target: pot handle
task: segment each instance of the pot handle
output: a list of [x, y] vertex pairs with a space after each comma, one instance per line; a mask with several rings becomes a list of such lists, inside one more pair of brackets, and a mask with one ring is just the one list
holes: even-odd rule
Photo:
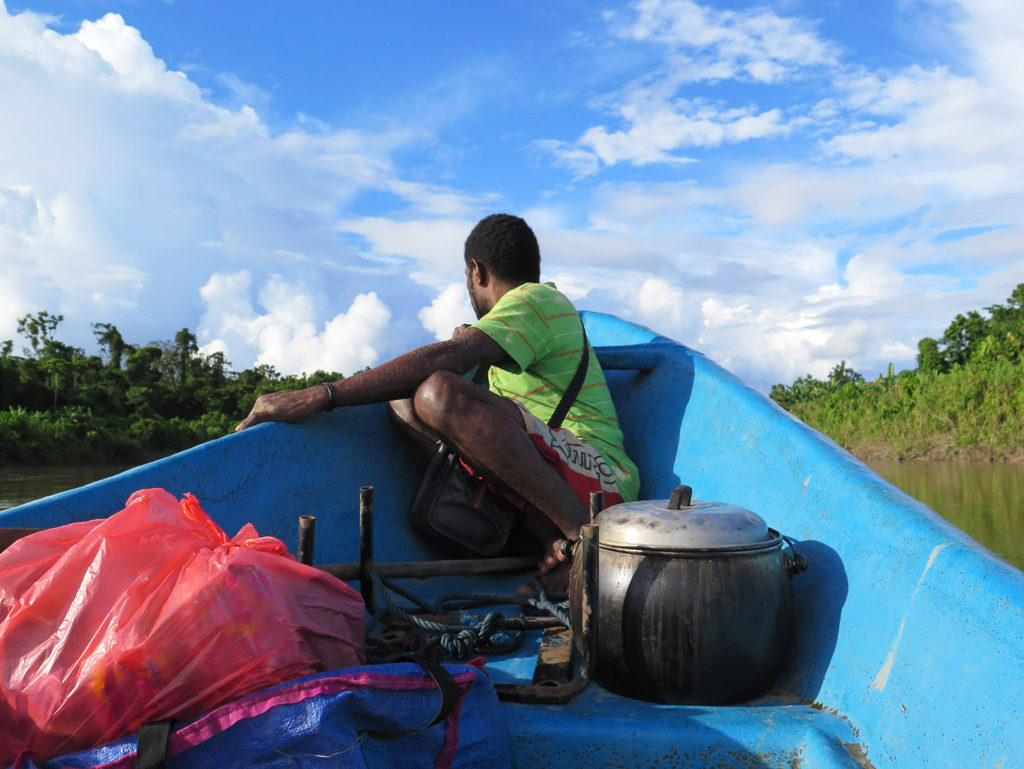
[[668, 505], [668, 509], [673, 510], [681, 510], [682, 508], [691, 506], [692, 488], [687, 485], [678, 485], [672, 492]]
[[782, 538], [789, 547], [789, 552], [784, 553], [784, 565], [787, 575], [791, 578], [797, 574], [808, 569], [809, 563], [805, 556], [797, 552], [794, 540], [782, 534]]

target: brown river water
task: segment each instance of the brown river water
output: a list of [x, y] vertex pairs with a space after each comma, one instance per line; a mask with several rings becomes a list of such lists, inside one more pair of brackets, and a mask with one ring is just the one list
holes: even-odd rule
[[922, 501], [956, 526], [1017, 567], [1024, 570], [1024, 463], [1009, 463], [930, 461], [899, 462], [894, 460], [868, 462], [871, 468], [910, 495]]
[[[922, 501], [987, 547], [1019, 568], [1024, 569], [1024, 464], [930, 461], [913, 462], [873, 461], [868, 464], [877, 472], [904, 491]], [[125, 466], [83, 465], [85, 466], [0, 468], [0, 510], [103, 478], [124, 470]]]

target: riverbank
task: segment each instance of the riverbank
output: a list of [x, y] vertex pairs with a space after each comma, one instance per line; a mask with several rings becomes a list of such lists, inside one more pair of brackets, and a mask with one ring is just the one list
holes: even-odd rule
[[[846, 434], [838, 437], [829, 436], [857, 458], [868, 464], [875, 462], [905, 462], [909, 463], [942, 462], [1024, 464], [1024, 449], [1019, 448], [1008, 450], [1004, 447], [997, 448], [984, 444], [958, 445], [946, 436], [934, 436], [929, 440], [918, 439], [912, 446], [904, 442], [894, 443], [881, 441], [864, 436]], [[812, 424], [814, 428], [827, 435], [826, 431]]]
[[883, 443], [853, 443], [844, 447], [862, 461], [869, 464], [873, 462], [953, 462], [976, 463], [1002, 463], [1019, 464], [1024, 463], [1024, 449], [1011, 452], [994, 450], [987, 445], [976, 445], [961, 447], [950, 445], [935, 445], [922, 449], [909, 448], [898, 452], [893, 446]]
[[113, 416], [96, 416], [90, 410], [78, 407], [65, 407], [52, 411], [32, 411], [22, 408], [10, 408], [0, 412], [0, 467], [36, 466], [74, 464], [141, 464], [228, 434], [238, 421], [233, 415], [210, 413], [195, 419], [167, 418], [155, 415], [133, 419]]
[[947, 372], [906, 371], [880, 376], [875, 381], [813, 382], [820, 387], [800, 389], [803, 379], [790, 388], [773, 388], [775, 401], [806, 423], [828, 436], [862, 460], [886, 459], [903, 461], [930, 460], [1024, 462], [1024, 365], [1007, 361], [997, 361], [985, 366], [957, 367]]

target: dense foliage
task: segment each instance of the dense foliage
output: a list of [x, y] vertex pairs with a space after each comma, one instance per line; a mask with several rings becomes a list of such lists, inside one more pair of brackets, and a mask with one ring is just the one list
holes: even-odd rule
[[918, 344], [917, 368], [895, 373], [891, 364], [887, 373], [870, 382], [841, 362], [823, 382], [808, 374], [789, 385], [774, 385], [770, 396], [780, 405], [862, 458], [962, 457], [967, 458], [1024, 458], [1024, 284], [1019, 284], [1005, 303], [985, 308], [985, 315], [977, 311], [956, 315], [940, 339], [924, 338]]
[[17, 462], [116, 461], [132, 462], [182, 449], [228, 433], [247, 414], [258, 394], [342, 378], [339, 373], [318, 371], [302, 376], [282, 376], [270, 365], [261, 365], [237, 373], [221, 353], [201, 354], [195, 335], [186, 327], [177, 332], [173, 341], [157, 341], [140, 347], [125, 341], [116, 327], [103, 322], [92, 325], [103, 355], [89, 355], [54, 338], [63, 317], [42, 311], [20, 318], [17, 331], [28, 342], [21, 356], [15, 355], [12, 339], [0, 343], [0, 464]]
[[[319, 371], [300, 376], [283, 376], [267, 364], [235, 373], [221, 353], [201, 354], [195, 335], [184, 327], [172, 339], [139, 346], [126, 342], [116, 327], [105, 322], [92, 325], [103, 355], [90, 355], [55, 338], [63, 317], [42, 311], [20, 318], [17, 332], [28, 344], [15, 356], [13, 340], [0, 341], [0, 464], [17, 462], [116, 461], [132, 462], [182, 449], [229, 433], [261, 393], [342, 378], [339, 373]], [[1018, 285], [1006, 302], [956, 316], [939, 339], [925, 338], [918, 343], [917, 369], [886, 373], [869, 382], [842, 361], [822, 381], [808, 374], [789, 386], [776, 384], [770, 394], [777, 403], [863, 458], [881, 457], [906, 458], [919, 456], [1024, 458], [1024, 283]]]

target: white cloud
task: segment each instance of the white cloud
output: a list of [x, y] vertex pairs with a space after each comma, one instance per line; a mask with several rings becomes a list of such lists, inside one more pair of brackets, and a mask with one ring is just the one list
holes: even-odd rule
[[902, 295], [905, 287], [905, 275], [886, 261], [872, 261], [860, 254], [849, 260], [844, 272], [850, 294], [859, 297], [867, 297], [875, 300]]
[[[1011, 229], [1000, 229], [947, 243], [932, 242], [944, 227], [967, 227], [1006, 220], [1006, 207], [941, 209], [892, 230], [865, 236], [857, 228], [914, 210], [926, 193], [909, 186], [888, 185], [879, 201], [872, 201], [870, 179], [850, 172], [835, 179], [794, 166], [766, 171], [749, 187], [709, 189], [696, 184], [604, 184], [592, 221], [615, 223], [615, 233], [598, 236], [621, 249], [606, 262], [618, 261], [619, 271], [596, 266], [575, 270], [589, 279], [578, 286], [583, 306], [622, 315], [702, 350], [763, 390], [807, 373], [823, 376], [842, 358], [869, 377], [883, 371], [891, 360], [900, 368], [914, 365], [917, 339], [939, 333], [955, 312], [980, 307], [1008, 293], [1020, 278], [1004, 271], [984, 289], [960, 293], [957, 279], [943, 278], [941, 265], [929, 270], [928, 264], [976, 252], [994, 265], [1009, 265], [1014, 242], [1020, 242]], [[783, 230], [771, 217], [739, 219], [735, 214], [756, 197], [757, 182], [768, 180], [761, 192], [766, 198], [784, 195], [791, 180], [798, 213]], [[558, 236], [563, 250], [587, 256], [589, 239], [565, 231]], [[712, 235], [714, 227], [731, 217], [744, 224], [738, 235]], [[834, 236], [809, 237], [808, 228], [838, 228]], [[630, 252], [631, 244], [642, 243], [651, 256], [639, 258]], [[673, 221], [682, 229], [703, 233], [683, 236], [672, 231]], [[848, 259], [843, 256], [858, 242], [864, 247]], [[957, 290], [957, 305], [951, 305], [945, 292]]]
[[700, 305], [700, 310], [702, 314], [705, 328], [710, 329], [716, 329], [748, 324], [755, 321], [756, 315], [750, 306], [746, 304], [731, 306], [715, 298], [710, 298], [703, 301]]
[[821, 38], [809, 22], [762, 8], [740, 11], [722, 11], [687, 0], [642, 0], [632, 5], [635, 16], [629, 24], [619, 21], [616, 13], [607, 14], [616, 35], [625, 39], [652, 43], [664, 49], [663, 60], [648, 73], [594, 102], [612, 114], [623, 127], [591, 126], [573, 143], [552, 139], [534, 142], [534, 147], [551, 155], [556, 165], [570, 169], [579, 179], [597, 173], [601, 167], [625, 162], [636, 165], [692, 163], [697, 159], [678, 153], [697, 149], [785, 136], [792, 128], [780, 108], [759, 109], [749, 104], [734, 106], [715, 104], [684, 96], [687, 86], [704, 81], [742, 81], [768, 85], [781, 83], [809, 69], [831, 68], [837, 64], [838, 47]]
[[706, 77], [718, 78], [745, 76], [761, 82], [776, 82], [793, 68], [829, 64], [834, 61], [837, 53], [834, 45], [820, 38], [810, 23], [797, 18], [780, 16], [770, 9], [756, 8], [739, 11], [721, 11], [687, 0], [642, 0], [634, 5], [638, 15], [633, 23], [619, 30], [620, 35], [638, 40], [652, 40], [673, 49], [690, 49], [707, 57]]
[[78, 33], [73, 36], [86, 48], [97, 53], [111, 68], [114, 82], [117, 87], [133, 91], [158, 92], [170, 97], [193, 101], [199, 96], [197, 87], [188, 81], [184, 73], [168, 70], [162, 61], [154, 57], [152, 49], [143, 39], [138, 30], [126, 25], [121, 15], [109, 13], [98, 21], [84, 21]]
[[340, 221], [335, 225], [338, 230], [364, 237], [375, 257], [398, 257], [416, 266], [410, 276], [416, 281], [439, 291], [443, 290], [464, 272], [464, 242], [476, 222], [465, 219], [434, 219], [399, 220], [383, 217], [365, 217]]
[[643, 324], [653, 327], [658, 326], [672, 328], [681, 338], [690, 338], [699, 326], [700, 318], [697, 305], [678, 287], [672, 283], [661, 278], [649, 277], [641, 283], [634, 299], [634, 310]]
[[1020, 44], [1024, 36], [1024, 8], [1015, 0], [959, 0], [964, 13], [953, 23], [970, 53], [972, 66], [980, 78], [1006, 92], [1015, 94], [1018, 99], [1024, 98], [1024, 83], [1019, 74], [1024, 66], [1024, 50]]
[[232, 274], [214, 274], [200, 290], [206, 309], [200, 327], [202, 332], [211, 338], [203, 349], [222, 351], [229, 360], [240, 352], [254, 350], [256, 364], [268, 364], [285, 373], [311, 372], [319, 369], [350, 374], [380, 361], [379, 347], [385, 340], [391, 313], [376, 293], [358, 294], [346, 312], [338, 313], [320, 327], [316, 321], [313, 299], [308, 291], [277, 276], [270, 276], [258, 291], [259, 312], [251, 301], [252, 276], [245, 270]]
[[442, 290], [429, 306], [423, 308], [419, 313], [418, 317], [424, 327], [438, 340], [445, 340], [451, 338], [453, 330], [462, 324], [474, 322], [475, 318], [468, 296], [466, 285], [462, 284], [450, 284]]
[[[83, 347], [94, 346], [89, 322], [112, 322], [133, 342], [144, 343], [196, 319], [203, 310], [198, 290], [214, 273], [229, 274], [244, 265], [258, 284], [287, 265], [297, 279], [350, 299], [361, 292], [355, 272], [361, 260], [334, 226], [339, 213], [359, 194], [370, 189], [391, 196], [397, 209], [428, 217], [463, 215], [474, 199], [448, 187], [404, 179], [391, 154], [430, 135], [422, 126], [367, 125], [357, 130], [301, 122], [281, 130], [272, 129], [250, 104], [227, 107], [215, 103], [183, 73], [170, 70], [138, 31], [116, 14], [108, 14], [66, 35], [51, 28], [52, 19], [29, 11], [13, 15], [0, 2], [0, 250], [5, 283], [16, 288], [19, 301], [0, 310], [0, 339], [14, 336], [18, 314], [44, 309], [67, 316], [61, 338]], [[322, 325], [332, 316], [326, 302], [314, 295], [313, 314]], [[233, 349], [237, 367], [252, 364]], [[236, 101], [248, 91], [240, 86], [232, 91]], [[259, 102], [266, 96], [248, 89]]]
[[589, 149], [608, 167], [626, 161], [640, 166], [655, 163], [690, 163], [695, 159], [673, 155], [676, 150], [698, 147], [714, 147], [726, 143], [734, 143], [756, 138], [767, 138], [785, 133], [786, 129], [780, 122], [781, 114], [777, 109], [758, 114], [743, 109], [723, 111], [707, 106], [680, 100], [667, 104], [645, 105], [641, 109], [633, 103], [621, 108], [630, 126], [627, 130], [610, 132], [603, 126], [589, 128], [577, 142]]
[[962, 19], [955, 27], [965, 51], [965, 65], [956, 69], [944, 64], [925, 66], [915, 64], [894, 72], [854, 70], [836, 80], [838, 98], [843, 105], [871, 121], [839, 131], [825, 145], [825, 150], [838, 157], [871, 163], [878, 177], [935, 189], [956, 197], [973, 199], [1024, 193], [1024, 145], [1020, 140], [1020, 125], [1024, 124], [1024, 86], [1019, 75], [1024, 65], [1024, 53], [1019, 41], [1024, 38], [1024, 7], [1007, 0], [962, 0]]
[[600, 159], [596, 153], [568, 142], [546, 139], [533, 142], [532, 146], [539, 154], [552, 156], [555, 166], [572, 171], [576, 178], [581, 178], [593, 175], [600, 170]]
[[867, 222], [874, 222], [895, 216], [930, 202], [932, 198], [928, 190], [904, 180], [879, 178], [875, 168], [818, 167], [805, 164], [788, 163], [767, 165], [751, 169], [740, 178], [730, 191], [734, 201], [755, 218], [757, 224], [771, 226], [795, 226], [803, 228], [812, 223], [843, 221], [851, 228]]

